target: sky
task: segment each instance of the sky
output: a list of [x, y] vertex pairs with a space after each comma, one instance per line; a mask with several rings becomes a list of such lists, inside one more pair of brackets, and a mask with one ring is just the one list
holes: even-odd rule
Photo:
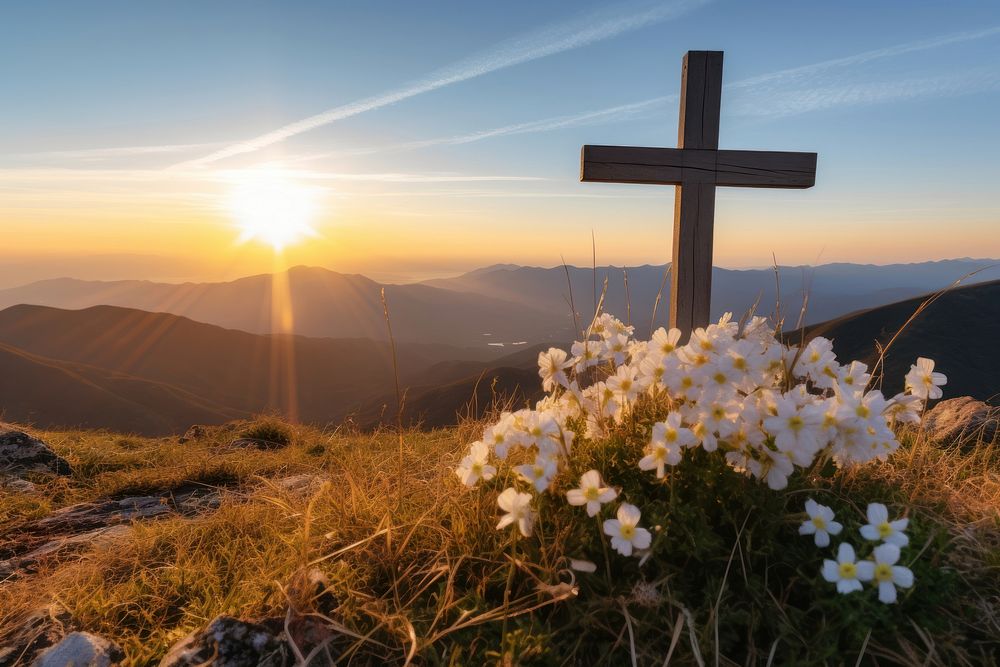
[[[590, 265], [593, 245], [602, 264], [635, 264], [669, 262], [674, 197], [670, 186], [579, 183], [581, 144], [675, 146], [682, 55], [689, 49], [725, 51], [720, 148], [818, 152], [817, 186], [806, 190], [718, 189], [714, 263], [728, 267], [847, 262], [888, 263], [1000, 255], [1000, 128], [1000, 5], [977, 1], [837, 2], [682, 0], [607, 2], [184, 2], [37, 2], [6, 5], [0, 36], [0, 287], [61, 275], [104, 279], [221, 280], [305, 263], [396, 282], [447, 275], [494, 263]], [[275, 216], [302, 232], [277, 252], [263, 231]]]

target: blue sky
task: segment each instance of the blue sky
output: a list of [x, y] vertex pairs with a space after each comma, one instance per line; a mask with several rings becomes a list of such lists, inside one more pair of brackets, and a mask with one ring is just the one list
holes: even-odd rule
[[[688, 48], [726, 51], [721, 147], [817, 151], [819, 156], [817, 188], [804, 191], [719, 190], [715, 261], [726, 266], [766, 265], [773, 252], [782, 263], [837, 261], [883, 262], [1000, 255], [1000, 205], [995, 194], [1000, 173], [1000, 6], [987, 2], [756, 2], [679, 0], [662, 2], [576, 3], [37, 2], [6, 6], [0, 24], [0, 70], [6, 98], [0, 109], [0, 224], [8, 229], [8, 258], [90, 253], [104, 255], [150, 253], [179, 257], [197, 239], [193, 275], [207, 273], [211, 245], [235, 235], [217, 203], [234, 171], [273, 164], [322, 190], [323, 202], [314, 225], [321, 239], [287, 251], [287, 260], [387, 275], [446, 273], [495, 261], [547, 264], [589, 261], [591, 229], [605, 262], [664, 262], [669, 256], [672, 195], [669, 188], [577, 183], [581, 144], [675, 145], [681, 56]], [[265, 261], [263, 252], [226, 248], [227, 271], [249, 271]], [[338, 108], [297, 131], [287, 126]]]

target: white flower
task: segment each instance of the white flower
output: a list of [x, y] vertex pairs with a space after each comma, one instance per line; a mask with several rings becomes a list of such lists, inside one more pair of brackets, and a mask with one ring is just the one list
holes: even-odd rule
[[900, 547], [906, 546], [909, 541], [908, 536], [902, 532], [908, 526], [908, 519], [904, 518], [889, 522], [889, 515], [886, 506], [880, 503], [870, 503], [867, 510], [868, 525], [862, 526], [859, 533], [866, 539], [872, 541], [880, 541]]
[[523, 480], [533, 485], [538, 492], [543, 492], [550, 484], [557, 471], [557, 463], [553, 459], [547, 458], [539, 454], [536, 457], [534, 463], [515, 466], [513, 469]]
[[531, 507], [531, 494], [518, 492], [513, 488], [507, 488], [498, 496], [497, 501], [500, 508], [506, 512], [497, 525], [497, 529], [499, 530], [516, 523], [521, 534], [526, 537], [530, 536], [535, 518], [535, 513]]
[[659, 351], [663, 356], [674, 352], [681, 335], [680, 329], [672, 328], [668, 331], [661, 327], [653, 333], [651, 341], [653, 347]]
[[617, 511], [617, 519], [611, 519], [604, 521], [603, 528], [605, 534], [611, 537], [612, 547], [622, 555], [630, 556], [634, 549], [645, 549], [650, 546], [652, 536], [648, 530], [637, 526], [642, 514], [636, 506], [624, 502]]
[[651, 441], [647, 450], [648, 454], [640, 460], [639, 465], [640, 470], [656, 470], [656, 478], [662, 478], [665, 473], [665, 464], [676, 465], [681, 461], [681, 449], [686, 446], [691, 446], [695, 441], [695, 437], [691, 430], [681, 426], [681, 419], [679, 414], [675, 412], [668, 415], [666, 421], [654, 423]]
[[903, 393], [899, 393], [892, 398], [889, 402], [885, 414], [901, 423], [920, 423], [920, 414], [923, 408], [924, 402], [922, 398], [909, 394]]
[[543, 390], [547, 392], [554, 390], [556, 386], [564, 386], [568, 385], [568, 379], [564, 370], [573, 363], [567, 360], [567, 354], [564, 350], [554, 347], [545, 352], [540, 352], [538, 356], [539, 375], [543, 381]]
[[782, 452], [789, 454], [801, 467], [810, 464], [816, 452], [821, 446], [820, 440], [823, 415], [815, 405], [797, 406], [793, 391], [776, 400], [776, 415], [764, 419], [765, 430], [775, 438], [775, 446]]
[[836, 560], [825, 559], [823, 563], [822, 575], [825, 580], [831, 583], [836, 583], [838, 593], [845, 594], [862, 590], [861, 580], [868, 580], [872, 577], [862, 577], [863, 563], [856, 563], [854, 548], [849, 543], [840, 543]]
[[618, 367], [615, 374], [608, 377], [606, 381], [607, 387], [612, 391], [621, 403], [626, 404], [631, 403], [643, 388], [637, 380], [637, 373], [636, 369], [630, 366], [623, 365]]
[[919, 357], [916, 364], [912, 365], [910, 370], [905, 377], [906, 389], [913, 395], [923, 399], [938, 399], [944, 394], [939, 387], [947, 383], [947, 378], [943, 373], [933, 371], [936, 362], [927, 358]]
[[489, 448], [484, 442], [478, 441], [470, 445], [470, 453], [464, 457], [455, 472], [466, 486], [473, 486], [481, 479], [489, 481], [496, 473], [496, 468], [488, 464]]
[[914, 579], [912, 571], [908, 568], [896, 565], [900, 556], [900, 549], [894, 544], [882, 544], [874, 549], [873, 555], [874, 561], [863, 561], [857, 564], [858, 575], [864, 581], [872, 580], [878, 587], [880, 601], [886, 604], [896, 603], [897, 598], [896, 586], [903, 588], [912, 587]]
[[574, 342], [571, 348], [572, 360], [574, 368], [578, 373], [583, 371], [600, 363], [600, 358], [599, 354], [602, 347], [602, 343], [595, 341], [581, 341], [579, 342]]
[[840, 533], [843, 525], [834, 520], [835, 515], [830, 507], [818, 504], [813, 499], [808, 499], [805, 504], [805, 509], [810, 519], [803, 522], [799, 529], [799, 535], [814, 535], [815, 546], [826, 547], [830, 544], [830, 535], [836, 535]]
[[570, 490], [566, 493], [569, 504], [576, 506], [586, 505], [588, 515], [592, 517], [597, 515], [600, 510], [602, 504], [610, 502], [617, 497], [617, 491], [612, 488], [602, 486], [601, 474], [596, 470], [590, 470], [582, 475], [579, 488]]

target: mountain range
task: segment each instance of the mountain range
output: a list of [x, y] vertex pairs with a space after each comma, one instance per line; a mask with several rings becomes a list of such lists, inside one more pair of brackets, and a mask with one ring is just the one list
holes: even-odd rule
[[[381, 297], [384, 288], [394, 338], [400, 342], [445, 344], [467, 347], [569, 340], [588, 319], [602, 292], [604, 309], [634, 323], [639, 334], [648, 333], [653, 324], [664, 325], [668, 311], [669, 287], [664, 288], [667, 266], [609, 267], [529, 267], [498, 264], [455, 277], [412, 284], [381, 284], [360, 275], [342, 274], [322, 268], [296, 267], [282, 273], [257, 275], [228, 282], [171, 284], [145, 281], [90, 281], [59, 277], [0, 291], [0, 309], [24, 303], [75, 310], [103, 304], [178, 315], [197, 321], [253, 333], [291, 333], [313, 337], [389, 339]], [[756, 303], [759, 314], [781, 313], [788, 329], [796, 327], [806, 298], [805, 324], [814, 324], [850, 313], [941, 289], [968, 275], [967, 283], [1000, 279], [1000, 260], [955, 259], [936, 262], [888, 265], [830, 264], [814, 267], [739, 270], [713, 269], [713, 317], [728, 311], [740, 314]]]
[[[172, 285], [130, 281], [107, 283], [60, 279], [0, 292], [0, 358], [0, 418], [45, 427], [107, 428], [150, 435], [178, 433], [195, 423], [215, 423], [274, 411], [315, 424], [339, 424], [349, 419], [363, 428], [396, 421], [396, 378], [404, 398], [404, 421], [432, 427], [454, 423], [458, 413], [478, 416], [499, 402], [520, 405], [541, 396], [536, 369], [537, 352], [551, 345], [565, 346], [574, 338], [567, 284], [572, 284], [577, 313], [592, 307], [594, 272], [589, 269], [494, 266], [451, 279], [385, 287], [395, 341], [386, 340], [379, 284], [360, 276], [346, 276], [322, 269], [297, 268], [276, 276], [257, 276], [229, 283]], [[946, 396], [971, 395], [988, 401], [1000, 394], [1000, 369], [994, 349], [1000, 338], [1000, 279], [949, 290], [906, 325], [925, 297], [913, 298], [843, 314], [787, 335], [794, 341], [817, 334], [831, 338], [840, 359], [859, 359], [884, 371], [882, 387], [889, 394], [901, 389], [903, 375], [918, 356], [930, 356], [949, 377]], [[910, 292], [931, 283], [934, 290], [984, 264], [970, 259], [882, 268], [830, 265], [812, 269], [810, 308], [818, 302], [828, 310]], [[631, 310], [638, 336], [646, 336], [636, 304], [655, 302], [665, 267], [628, 268], [628, 299], [622, 270], [599, 267], [597, 276], [609, 275], [605, 308], [624, 316]], [[761, 280], [758, 273], [716, 270], [721, 310], [749, 294]], [[291, 295], [294, 329], [316, 334], [269, 334], [272, 289]], [[94, 300], [141, 302], [160, 312], [115, 305], [87, 305]], [[880, 365], [877, 352], [906, 324]], [[9, 302], [19, 300], [57, 301], [64, 307]], [[200, 315], [212, 324], [170, 310]], [[323, 332], [352, 333], [326, 337]], [[789, 269], [779, 279], [790, 282]], [[620, 273], [621, 285], [610, 280]]]

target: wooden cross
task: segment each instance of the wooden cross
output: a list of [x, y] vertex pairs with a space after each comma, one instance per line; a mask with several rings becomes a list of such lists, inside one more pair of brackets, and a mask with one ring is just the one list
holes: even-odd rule
[[716, 186], [731, 186], [774, 188], [809, 188], [815, 184], [816, 153], [718, 150], [722, 85], [723, 51], [688, 51], [683, 60], [678, 141], [677, 149], [584, 145], [581, 157], [581, 181], [675, 185], [675, 200], [670, 302], [670, 326], [679, 328], [685, 335], [709, 323], [712, 270], [713, 224]]

